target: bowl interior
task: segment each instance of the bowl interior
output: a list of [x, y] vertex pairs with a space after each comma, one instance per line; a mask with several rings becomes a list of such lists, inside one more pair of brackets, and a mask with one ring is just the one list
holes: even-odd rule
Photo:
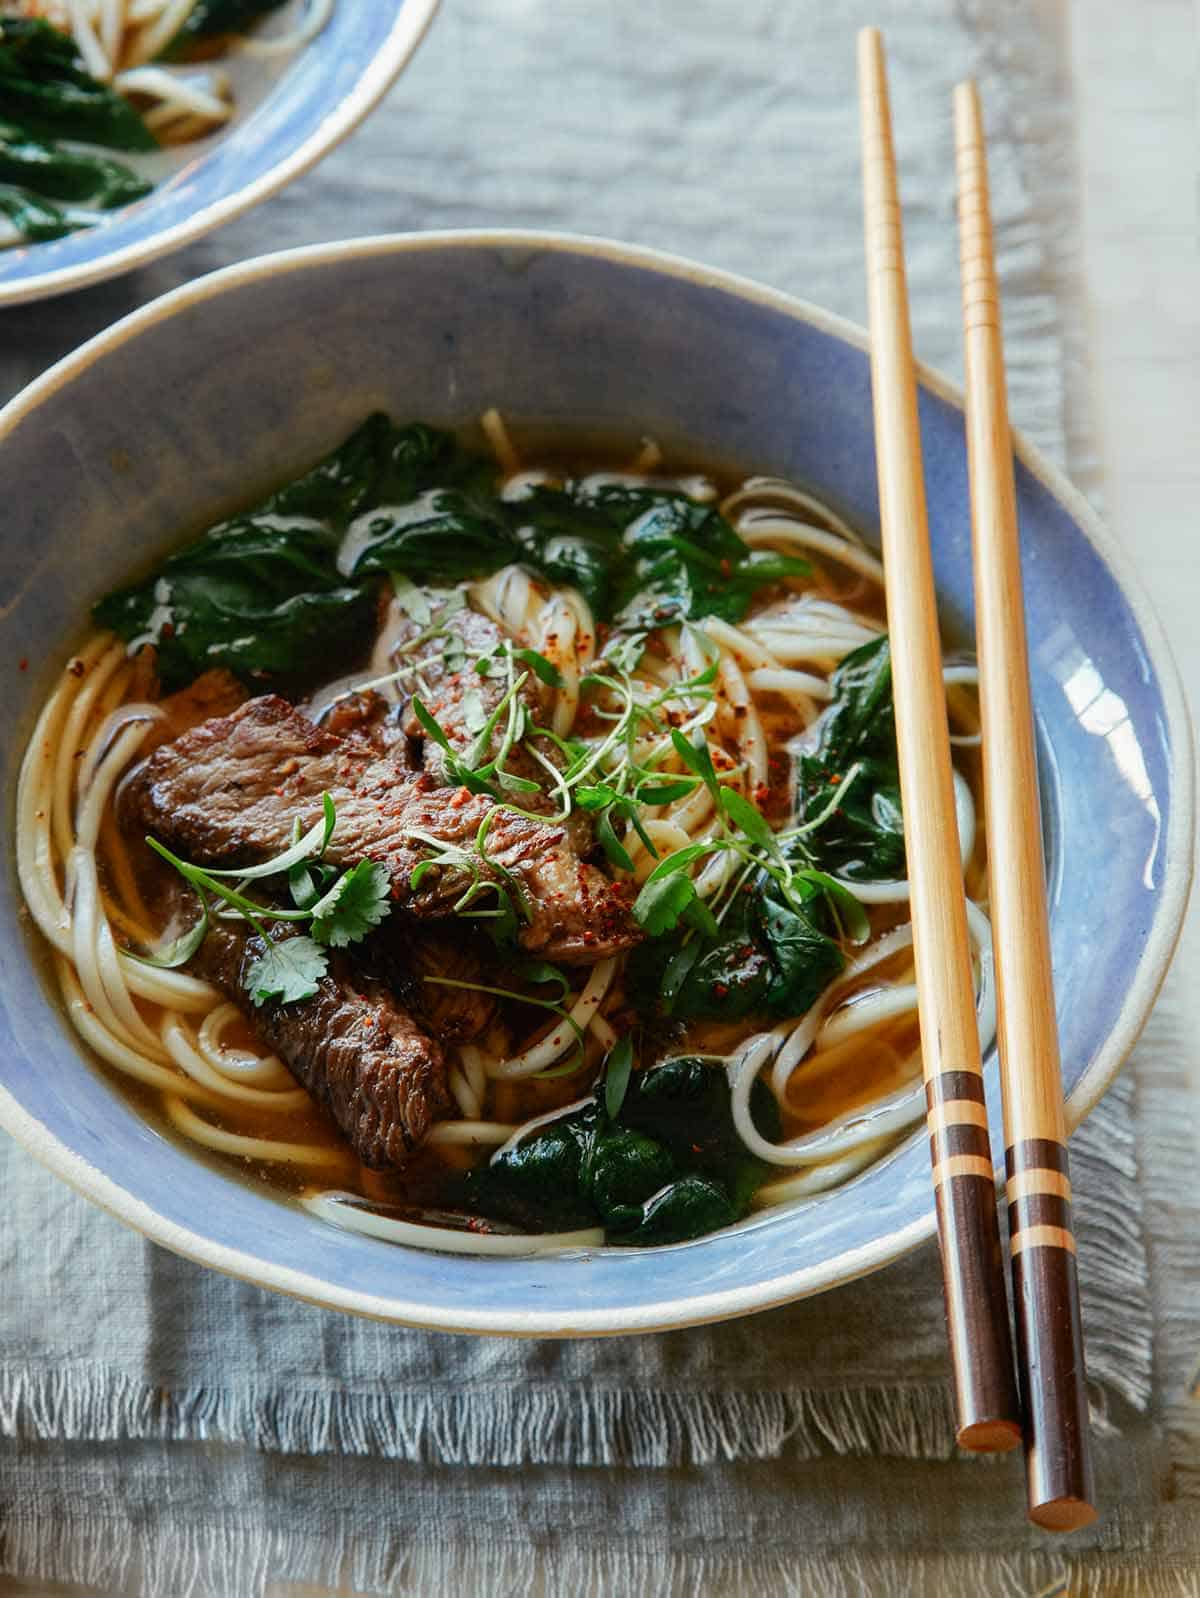
[[[177, 292], [104, 335], [12, 405], [0, 425], [0, 499], [11, 508], [0, 568], [9, 603], [0, 616], [10, 687], [0, 710], [8, 801], [36, 706], [98, 594], [201, 525], [306, 465], [377, 405], [399, 417], [461, 425], [495, 403], [516, 421], [650, 432], [692, 454], [782, 474], [814, 489], [873, 537], [878, 519], [867, 356], [855, 331], [786, 300], [666, 259], [593, 244], [514, 235], [367, 241], [250, 263]], [[10, 851], [0, 869], [0, 1119], [74, 1184], [167, 1244], [213, 1265], [331, 1304], [448, 1328], [550, 1333], [644, 1329], [737, 1313], [818, 1289], [884, 1262], [933, 1231], [923, 1136], [841, 1191], [689, 1245], [558, 1259], [490, 1260], [422, 1254], [333, 1230], [193, 1159], [145, 1124], [80, 1052], [63, 1017], [32, 971]], [[1182, 911], [1190, 814], [1189, 757], [1173, 671], [1152, 626], [1081, 523], [1087, 512], [1025, 451], [1018, 470], [1034, 685], [1051, 856], [1051, 919], [1064, 1071], [1075, 1119], [1093, 1102], [1133, 1041], [1164, 971]], [[968, 625], [973, 615], [963, 419], [948, 389], [934, 381], [920, 395], [927, 484], [939, 590]], [[995, 1069], [989, 1085], [995, 1155], [1002, 1155]]]
[[231, 58], [229, 67], [241, 112], [230, 128], [173, 155], [154, 156], [150, 163], [164, 179], [142, 200], [114, 212], [93, 228], [51, 242], [0, 251], [0, 306], [64, 291], [127, 270], [198, 236], [264, 198], [328, 151], [374, 104], [415, 47], [436, 8], [437, 0], [339, 0], [322, 32], [311, 44], [282, 59]]

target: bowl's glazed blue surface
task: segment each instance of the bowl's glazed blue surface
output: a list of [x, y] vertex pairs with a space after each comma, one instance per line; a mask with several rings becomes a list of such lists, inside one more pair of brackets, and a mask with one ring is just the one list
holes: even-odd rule
[[63, 292], [133, 269], [198, 237], [276, 192], [330, 151], [373, 108], [413, 52], [436, 9], [438, 0], [339, 0], [321, 33], [282, 65], [279, 75], [256, 105], [235, 119], [228, 132], [202, 142], [196, 155], [142, 200], [107, 215], [98, 225], [56, 241], [0, 250], [0, 307]]
[[[868, 368], [861, 332], [798, 303], [676, 260], [589, 241], [524, 233], [366, 240], [253, 261], [190, 285], [134, 315], [52, 371], [0, 416], [0, 501], [7, 509], [0, 563], [0, 658], [9, 688], [0, 707], [7, 806], [36, 707], [100, 593], [203, 524], [305, 466], [378, 405], [400, 417], [458, 425], [494, 403], [513, 419], [644, 432], [747, 469], [776, 471], [811, 487], [872, 535], [878, 525]], [[441, 1328], [550, 1334], [647, 1329], [733, 1315], [820, 1289], [880, 1265], [933, 1233], [928, 1157], [922, 1135], [844, 1190], [685, 1246], [554, 1259], [479, 1259], [419, 1252], [340, 1232], [201, 1163], [146, 1125], [77, 1046], [67, 1022], [33, 971], [10, 850], [0, 884], [0, 1121], [83, 1192], [160, 1241], [206, 1263], [327, 1304]], [[1192, 827], [1190, 732], [1175, 672], [1153, 618], [1080, 499], [1024, 446], [1018, 470], [1033, 670], [1051, 851], [1052, 933], [1065, 1075], [1073, 1122], [1095, 1102], [1137, 1036], [1168, 963], [1187, 895]], [[930, 377], [920, 403], [938, 584], [952, 610], [969, 624], [972, 606], [963, 422], [952, 390]], [[989, 1069], [994, 1152], [1001, 1153], [995, 1067]]]

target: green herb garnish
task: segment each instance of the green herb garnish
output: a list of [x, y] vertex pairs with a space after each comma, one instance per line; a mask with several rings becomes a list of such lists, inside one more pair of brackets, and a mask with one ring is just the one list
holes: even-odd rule
[[[249, 922], [266, 947], [263, 954], [249, 964], [244, 975], [245, 987], [256, 1006], [272, 998], [286, 1004], [312, 997], [329, 964], [324, 946], [343, 949], [367, 936], [390, 913], [389, 880], [383, 867], [367, 859], [342, 872], [321, 861], [336, 825], [336, 810], [331, 795], [322, 795], [322, 818], [302, 834], [297, 821], [293, 843], [280, 854], [254, 867], [223, 869], [202, 867], [180, 858], [152, 836], [145, 839], [149, 847], [177, 871], [197, 894], [201, 914], [191, 928], [164, 950], [131, 957], [161, 968], [177, 968], [195, 956], [208, 929], [211, 900], [219, 900], [234, 917]], [[286, 874], [295, 909], [286, 910], [251, 899], [243, 890], [252, 882]], [[271, 925], [307, 926], [311, 935], [272, 937]]]

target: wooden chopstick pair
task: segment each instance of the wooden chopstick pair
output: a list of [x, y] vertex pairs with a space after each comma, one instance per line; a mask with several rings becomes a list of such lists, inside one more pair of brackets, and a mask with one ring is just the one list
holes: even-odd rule
[[900, 211], [882, 38], [870, 27], [859, 35], [859, 78], [872, 381], [887, 607], [932, 1166], [961, 1446], [999, 1452], [1025, 1438], [1029, 1518], [1047, 1529], [1074, 1530], [1094, 1519], [1081, 1329], [1051, 966], [1010, 435], [982, 121], [974, 85], [960, 84], [955, 99], [962, 298], [967, 378], [966, 403], [990, 889], [1005, 1130], [1011, 1266], [1023, 1427], [1013, 1366], [957, 828], [937, 614], [927, 520]]

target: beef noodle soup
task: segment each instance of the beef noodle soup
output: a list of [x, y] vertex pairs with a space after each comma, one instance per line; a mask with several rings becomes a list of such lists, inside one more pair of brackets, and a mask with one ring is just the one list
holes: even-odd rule
[[[520, 459], [499, 416], [487, 415], [487, 452], [426, 426], [373, 417], [306, 475], [183, 547], [143, 581], [106, 597], [43, 712], [22, 769], [17, 830], [20, 876], [74, 1027], [123, 1091], [165, 1130], [340, 1225], [410, 1244], [484, 1253], [679, 1242], [850, 1182], [911, 1132], [924, 1110], [880, 562], [831, 510], [788, 482], [666, 467], [652, 442], [618, 462], [546, 452]], [[981, 1032], [987, 1047], [995, 1025], [977, 792], [974, 666], [948, 656], [945, 673]]]

